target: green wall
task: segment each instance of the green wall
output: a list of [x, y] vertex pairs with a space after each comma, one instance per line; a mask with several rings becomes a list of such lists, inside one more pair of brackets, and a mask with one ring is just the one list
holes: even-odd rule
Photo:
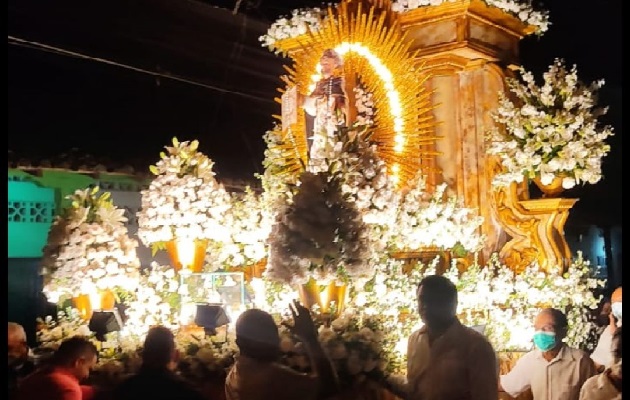
[[8, 243], [8, 258], [41, 258], [43, 248], [46, 243], [48, 231], [55, 215], [59, 214], [64, 208], [70, 205], [66, 197], [78, 189], [84, 189], [90, 186], [98, 185], [104, 190], [139, 191], [144, 182], [131, 175], [113, 174], [85, 174], [72, 171], [60, 170], [39, 170], [37, 174], [33, 174], [17, 169], [8, 169], [8, 200], [9, 204]]
[[8, 181], [8, 258], [27, 258], [40, 257], [47, 238], [48, 231], [53, 219], [55, 208], [55, 191], [50, 188], [41, 187], [31, 182]]

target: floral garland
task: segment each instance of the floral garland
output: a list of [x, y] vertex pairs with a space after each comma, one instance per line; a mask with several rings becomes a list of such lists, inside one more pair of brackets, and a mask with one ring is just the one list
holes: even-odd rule
[[178, 326], [178, 318], [180, 311], [180, 298], [179, 294], [180, 284], [179, 276], [171, 266], [164, 266], [154, 262], [149, 267], [143, 271], [140, 277], [140, 284], [125, 303], [125, 323], [120, 335], [119, 340], [123, 348], [135, 348], [139, 346], [150, 326], [157, 325], [162, 325], [173, 328]]
[[374, 125], [374, 118], [376, 113], [374, 100], [373, 99], [373, 93], [366, 90], [366, 88], [361, 84], [359, 84], [353, 88], [355, 95], [355, 106], [356, 110], [355, 125], [362, 126], [370, 126]]
[[142, 191], [142, 208], [138, 215], [138, 235], [142, 242], [153, 247], [154, 251], [164, 247], [166, 242], [177, 239], [186, 240], [205, 240], [223, 242], [228, 240], [226, 216], [231, 207], [231, 198], [223, 186], [216, 181], [213, 170], [214, 162], [198, 151], [198, 141], [180, 142], [173, 137], [173, 147], [166, 146], [167, 153], [160, 153], [161, 160], [155, 165], [150, 167], [151, 172], [156, 176], [147, 189]]
[[405, 189], [397, 214], [391, 246], [394, 251], [416, 251], [428, 247], [436, 247], [446, 250], [455, 250], [459, 249], [473, 253], [479, 251], [484, 246], [485, 237], [479, 233], [479, 228], [483, 222], [483, 217], [479, 216], [474, 210], [461, 206], [462, 201], [455, 196], [446, 196], [447, 184], [438, 185], [432, 194], [427, 192], [425, 177], [422, 173], [418, 173]]
[[297, 37], [310, 31], [315, 32], [320, 29], [322, 20], [326, 16], [326, 11], [316, 7], [314, 8], [303, 8], [293, 10], [290, 17], [282, 17], [277, 20], [271, 25], [266, 34], [259, 37], [259, 41], [262, 42], [262, 46], [268, 48], [278, 54], [281, 50], [276, 48], [275, 43], [280, 40]]
[[[326, 10], [317, 7], [315, 8], [302, 8], [293, 10], [290, 17], [281, 17], [272, 24], [265, 35], [260, 36], [259, 40], [263, 45], [278, 55], [283, 51], [276, 46], [276, 41], [293, 38], [303, 35], [310, 31], [315, 32], [321, 28], [322, 22], [327, 16]], [[498, 8], [527, 24], [536, 28], [535, 33], [542, 36], [549, 28], [549, 15], [547, 11], [535, 10], [531, 0], [482, 0], [489, 6]], [[392, 10], [401, 13], [407, 12], [421, 7], [432, 6], [438, 6], [444, 3], [453, 3], [461, 0], [392, 0]]]
[[542, 184], [549, 184], [556, 177], [562, 177], [562, 185], [567, 190], [580, 183], [596, 184], [602, 177], [602, 159], [611, 149], [604, 141], [614, 133], [611, 126], [598, 126], [598, 118], [607, 112], [607, 108], [595, 108], [597, 91], [604, 85], [604, 79], [586, 85], [578, 80], [576, 66], [567, 71], [563, 59], [556, 59], [544, 75], [544, 85], [537, 85], [531, 72], [520, 69], [521, 80], [507, 79], [510, 91], [516, 97], [513, 101], [503, 92], [499, 93], [500, 105], [493, 118], [503, 129], [497, 127], [489, 132], [487, 153], [498, 156], [504, 171], [496, 175], [493, 183], [498, 186], [540, 177]]
[[[527, 25], [534, 26], [536, 29], [535, 33], [540, 36], [548, 30], [550, 24], [548, 11], [543, 11], [535, 10], [531, 0], [483, 0], [488, 6], [495, 7], [517, 18]], [[438, 6], [445, 3], [455, 3], [462, 0], [393, 0], [392, 5], [392, 9], [397, 12], [404, 13], [421, 7], [432, 6]]]
[[355, 126], [351, 128], [341, 128], [336, 133], [338, 141], [335, 146], [331, 146], [325, 159], [330, 160], [328, 168], [339, 173], [343, 183], [341, 187], [342, 192], [357, 208], [361, 214], [363, 221], [369, 230], [371, 258], [374, 263], [380, 261], [391, 237], [400, 198], [398, 190], [394, 181], [391, 177], [386, 164], [376, 153], [376, 145], [371, 140], [371, 133], [368, 126]]
[[57, 216], [52, 224], [44, 250], [41, 273], [44, 278], [44, 292], [50, 301], [55, 302], [64, 297], [73, 297], [80, 293], [88, 294], [99, 290], [120, 288], [126, 290], [135, 290], [140, 263], [136, 255], [137, 241], [129, 237], [124, 215], [125, 210], [117, 208], [113, 203], [108, 192], [99, 193], [99, 187], [77, 191], [67, 197], [71, 202], [71, 206], [65, 210], [61, 216]]
[[272, 222], [271, 214], [265, 204], [262, 195], [255, 192], [248, 186], [244, 192], [230, 192], [232, 207], [230, 212], [226, 214], [227, 224], [225, 229], [229, 229], [229, 237], [225, 243], [212, 243], [209, 247], [206, 256], [206, 263], [216, 267], [212, 269], [236, 267], [253, 264], [265, 258], [267, 254], [267, 239], [271, 230]]

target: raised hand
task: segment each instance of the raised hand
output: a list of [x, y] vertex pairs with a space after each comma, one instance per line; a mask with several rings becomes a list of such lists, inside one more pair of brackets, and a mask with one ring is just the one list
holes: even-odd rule
[[309, 310], [296, 300], [289, 306], [294, 321], [293, 326], [285, 324], [291, 332], [305, 341], [317, 341], [318, 336], [317, 331]]

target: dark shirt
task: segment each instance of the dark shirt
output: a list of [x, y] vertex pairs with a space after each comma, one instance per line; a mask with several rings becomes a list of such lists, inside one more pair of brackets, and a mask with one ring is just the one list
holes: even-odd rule
[[199, 391], [193, 388], [191, 384], [165, 368], [141, 368], [137, 374], [128, 378], [115, 388], [110, 398], [118, 400], [136, 400], [140, 399], [161, 400], [206, 400]]
[[35, 371], [35, 365], [32, 361], [28, 360], [21, 363], [10, 365], [8, 367], [8, 389], [9, 399], [12, 399], [16, 397], [16, 392], [19, 385], [24, 378], [30, 374]]

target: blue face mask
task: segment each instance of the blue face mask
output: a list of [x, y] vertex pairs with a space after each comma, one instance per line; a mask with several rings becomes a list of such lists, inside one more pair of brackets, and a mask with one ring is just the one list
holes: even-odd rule
[[620, 302], [615, 302], [611, 304], [612, 314], [619, 320], [623, 319], [622, 318], [622, 303]]
[[554, 348], [556, 344], [556, 334], [553, 332], [536, 331], [533, 337], [533, 340], [536, 347], [540, 350], [544, 352], [548, 351]]

